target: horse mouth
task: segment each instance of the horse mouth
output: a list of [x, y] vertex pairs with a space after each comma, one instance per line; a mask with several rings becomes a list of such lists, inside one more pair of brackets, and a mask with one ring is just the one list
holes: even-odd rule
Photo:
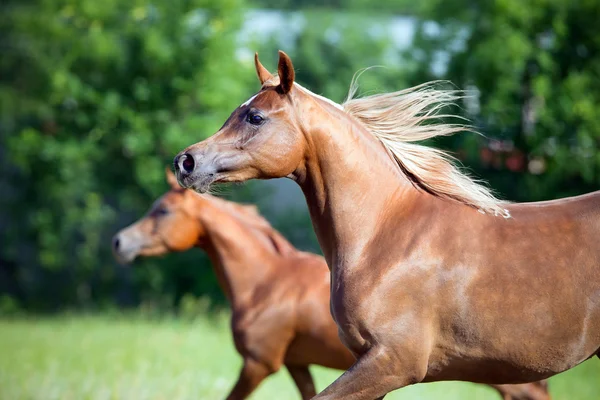
[[184, 176], [180, 177], [178, 175], [178, 181], [181, 186], [187, 189], [191, 189], [198, 193], [203, 194], [208, 192], [213, 184], [226, 183], [228, 180], [224, 170], [223, 172], [209, 173], [208, 174]]
[[189, 189], [193, 190], [201, 194], [208, 192], [212, 184], [218, 181], [215, 174], [206, 174], [204, 175], [194, 176], [190, 176], [178, 177], [179, 184], [183, 187]]

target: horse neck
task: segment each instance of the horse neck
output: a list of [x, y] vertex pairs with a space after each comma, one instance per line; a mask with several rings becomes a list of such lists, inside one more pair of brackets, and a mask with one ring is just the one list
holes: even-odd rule
[[220, 286], [234, 310], [248, 305], [257, 286], [264, 282], [268, 277], [277, 256], [272, 249], [268, 249], [269, 243], [261, 234], [232, 214], [230, 210], [225, 210], [209, 200], [206, 201], [210, 204], [205, 207], [200, 219], [206, 234], [206, 239], [201, 246], [207, 253], [211, 261]]
[[327, 104], [322, 104], [324, 111], [317, 116], [311, 125], [318, 128], [308, 128], [304, 135], [310, 136], [307, 161], [295, 176], [305, 195], [314, 228], [321, 247], [330, 268], [334, 269], [338, 266], [355, 264], [363, 257], [369, 242], [377, 233], [381, 223], [389, 218], [393, 218], [400, 224], [410, 208], [411, 203], [423, 200], [420, 192], [415, 189], [401, 172], [382, 144], [351, 117], [343, 112]]

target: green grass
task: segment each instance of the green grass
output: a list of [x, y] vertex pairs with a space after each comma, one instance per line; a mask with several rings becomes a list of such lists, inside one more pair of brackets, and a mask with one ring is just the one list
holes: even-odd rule
[[[191, 399], [223, 399], [235, 381], [241, 361], [233, 346], [226, 316], [201, 319], [191, 323], [174, 320], [151, 321], [134, 318], [78, 317], [0, 320], [0, 400], [103, 399], [163, 399], [168, 400]], [[595, 358], [572, 370], [551, 379], [550, 385], [554, 399], [598, 399], [600, 364]], [[397, 391], [385, 399], [499, 399], [495, 392], [480, 385], [455, 382], [416, 385]], [[299, 399], [288, 373], [283, 370], [264, 381], [252, 399]], [[339, 375], [339, 371], [312, 367], [318, 388], [322, 389]]]

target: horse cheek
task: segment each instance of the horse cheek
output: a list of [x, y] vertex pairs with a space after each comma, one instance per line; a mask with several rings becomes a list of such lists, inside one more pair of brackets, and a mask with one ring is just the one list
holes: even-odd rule
[[197, 241], [199, 232], [198, 232], [197, 228], [193, 227], [186, 226], [186, 224], [175, 224], [175, 227], [167, 234], [166, 239], [167, 244], [168, 242], [168, 247], [176, 251], [184, 251], [194, 246]]

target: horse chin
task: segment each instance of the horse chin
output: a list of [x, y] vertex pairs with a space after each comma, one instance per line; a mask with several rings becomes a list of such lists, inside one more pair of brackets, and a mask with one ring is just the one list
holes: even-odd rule
[[126, 267], [130, 266], [137, 257], [138, 254], [137, 251], [128, 251], [130, 252], [120, 253], [115, 255], [115, 257], [117, 261], [121, 266]]
[[203, 179], [198, 179], [192, 183], [189, 187], [191, 189], [200, 194], [203, 194], [208, 192], [210, 188], [210, 187], [214, 182], [214, 178], [210, 177], [206, 177]]

